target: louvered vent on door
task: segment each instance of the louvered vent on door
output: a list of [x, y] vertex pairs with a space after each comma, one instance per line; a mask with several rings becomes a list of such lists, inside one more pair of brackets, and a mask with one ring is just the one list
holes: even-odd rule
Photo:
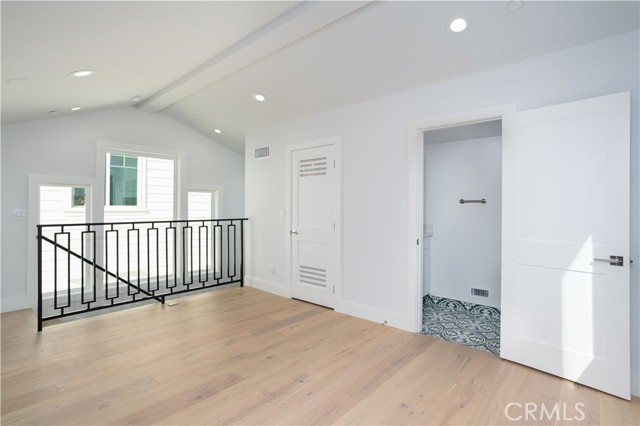
[[269, 147], [261, 147], [263, 148], [258, 148], [254, 150], [254, 159], [257, 159], [269, 157], [270, 153], [269, 152]]
[[299, 278], [300, 282], [313, 285], [322, 287], [326, 287], [326, 269], [312, 267], [300, 265], [299, 268]]
[[299, 167], [299, 176], [304, 177], [326, 175], [327, 167], [327, 157], [319, 157], [315, 158], [300, 160]]

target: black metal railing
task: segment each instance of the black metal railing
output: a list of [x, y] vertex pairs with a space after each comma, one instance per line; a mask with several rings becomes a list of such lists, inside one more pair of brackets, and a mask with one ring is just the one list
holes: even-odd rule
[[57, 224], [37, 225], [38, 275], [38, 331], [42, 330], [43, 321], [134, 303], [153, 300], [163, 303], [168, 296], [237, 283], [244, 285], [244, 218], [130, 222]]

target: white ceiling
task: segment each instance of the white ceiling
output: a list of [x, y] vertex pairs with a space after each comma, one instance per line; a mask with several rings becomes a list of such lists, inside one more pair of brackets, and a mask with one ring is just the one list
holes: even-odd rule
[[[20, 2], [2, 1], [2, 124], [79, 113], [131, 104], [131, 97], [141, 95], [140, 109], [165, 113], [242, 154], [245, 130], [488, 69], [640, 28], [639, 1], [524, 1], [517, 12], [508, 11], [509, 1], [392, 2], [340, 2], [208, 1]], [[448, 20], [461, 14], [471, 22], [468, 31], [454, 35], [447, 30]], [[95, 69], [93, 77], [71, 78], [69, 72], [81, 69]], [[265, 103], [256, 103], [250, 96], [258, 91], [269, 97]], [[69, 112], [75, 106], [83, 107], [81, 111]], [[222, 135], [211, 132], [220, 127]]]

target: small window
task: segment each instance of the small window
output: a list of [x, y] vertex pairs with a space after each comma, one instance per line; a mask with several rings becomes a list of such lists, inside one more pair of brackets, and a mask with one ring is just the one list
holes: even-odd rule
[[84, 207], [86, 198], [85, 188], [74, 188], [76, 187], [72, 188], [72, 207]]
[[136, 206], [138, 203], [138, 156], [111, 154], [109, 160], [109, 205], [114, 206]]
[[213, 205], [214, 195], [212, 191], [188, 191], [188, 220], [201, 219], [210, 219], [214, 218], [214, 203]]

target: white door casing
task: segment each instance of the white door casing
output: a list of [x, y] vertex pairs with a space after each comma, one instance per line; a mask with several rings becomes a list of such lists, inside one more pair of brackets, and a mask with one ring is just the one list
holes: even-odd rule
[[409, 282], [413, 284], [408, 286], [408, 306], [413, 307], [409, 312], [405, 323], [400, 327], [413, 332], [420, 332], [422, 325], [422, 312], [423, 308], [422, 289], [422, 262], [423, 250], [419, 243], [423, 236], [424, 210], [424, 131], [454, 127], [488, 121], [501, 120], [506, 115], [516, 111], [516, 105], [511, 103], [445, 115], [417, 120], [409, 123], [408, 185], [409, 193], [416, 196], [409, 196], [408, 219], [408, 251], [409, 255], [407, 259], [408, 263]]
[[292, 297], [331, 308], [335, 307], [335, 295], [339, 272], [338, 228], [339, 206], [339, 177], [336, 166], [336, 147], [334, 138], [329, 138], [289, 146], [289, 196], [287, 237], [289, 241], [289, 273]]
[[[629, 242], [630, 136], [630, 98], [628, 92], [516, 113], [503, 117], [503, 204], [501, 357], [628, 399], [630, 395]], [[609, 260], [611, 256], [622, 256], [622, 267], [593, 259]]]

